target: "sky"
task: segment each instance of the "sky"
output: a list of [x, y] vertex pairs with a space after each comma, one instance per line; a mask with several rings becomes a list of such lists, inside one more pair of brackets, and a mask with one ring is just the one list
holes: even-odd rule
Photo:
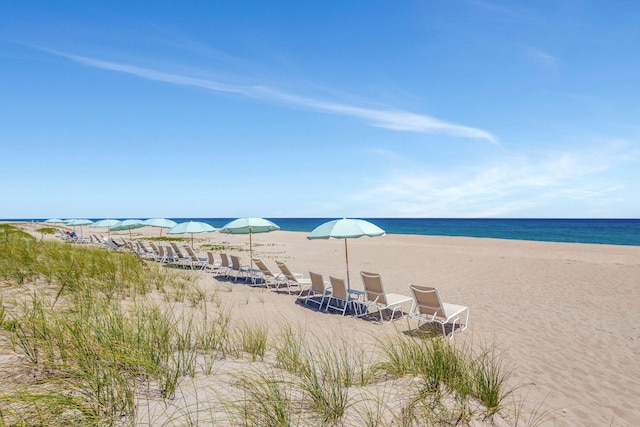
[[197, 1], [25, 1], [0, 0], [0, 218], [293, 217], [640, 218], [640, 2], [633, 0], [507, 0]]

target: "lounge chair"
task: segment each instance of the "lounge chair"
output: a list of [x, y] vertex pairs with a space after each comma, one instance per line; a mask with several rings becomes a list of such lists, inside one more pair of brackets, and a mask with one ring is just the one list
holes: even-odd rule
[[286, 279], [282, 273], [274, 275], [261, 259], [252, 259], [257, 269], [255, 273], [252, 277], [252, 281], [255, 285], [259, 281], [263, 282], [268, 289], [271, 285], [272, 286], [277, 289], [280, 285], [285, 284]]
[[[305, 305], [310, 302], [318, 304], [318, 310], [321, 310], [324, 303], [325, 298], [331, 295], [331, 289], [328, 285], [324, 280], [322, 275], [314, 272], [309, 272], [310, 279], [311, 281], [311, 285], [308, 290], [305, 301]], [[313, 298], [319, 295], [322, 297], [318, 300]]]
[[357, 315], [359, 298], [352, 297], [347, 291], [345, 280], [331, 276], [330, 275], [331, 293], [328, 297], [328, 301], [325, 310], [326, 311], [331, 308], [342, 312], [342, 316], [344, 316], [350, 304], [353, 308], [354, 311]]
[[392, 293], [386, 293], [384, 289], [383, 283], [380, 275], [376, 273], [372, 273], [361, 271], [361, 276], [364, 288], [364, 298], [362, 302], [367, 308], [360, 316], [367, 315], [369, 307], [376, 307], [380, 315], [381, 322], [384, 321], [382, 311], [385, 310], [392, 310], [389, 322], [393, 321], [397, 310], [402, 311], [402, 304], [411, 302], [412, 298], [404, 295]]
[[414, 297], [413, 305], [406, 321], [409, 323], [409, 319], [414, 319], [418, 321], [418, 329], [420, 325], [420, 322], [437, 323], [441, 325], [443, 334], [446, 338], [445, 324], [451, 323], [451, 332], [450, 339], [453, 339], [456, 326], [460, 327], [460, 316], [466, 312], [464, 325], [459, 331], [463, 331], [467, 328], [469, 320], [469, 311], [468, 307], [460, 305], [447, 303], [442, 302], [438, 289], [433, 287], [409, 285]]
[[225, 275], [226, 278], [230, 277], [231, 269], [231, 262], [227, 254], [222, 252], [220, 253], [221, 261], [222, 264], [219, 271], [220, 276], [221, 275]]
[[207, 251], [207, 266], [209, 269], [209, 271], [215, 274], [219, 274], [222, 267], [222, 261], [220, 260], [216, 260], [212, 251]]
[[148, 259], [154, 259], [156, 255], [155, 251], [148, 248], [147, 247], [143, 241], [137, 241], [138, 246], [140, 255]]
[[298, 286], [300, 289], [298, 296], [301, 296], [311, 285], [311, 280], [308, 278], [304, 278], [302, 273], [292, 273], [288, 267], [282, 262], [276, 260], [276, 265], [278, 266], [285, 278], [285, 283], [287, 286], [289, 294], [291, 294], [291, 288], [294, 286]]
[[185, 256], [175, 242], [171, 242], [170, 244], [173, 249], [173, 251], [177, 260], [176, 264], [184, 268], [189, 267], [191, 266], [191, 262], [192, 262], [191, 258]]
[[201, 258], [196, 255], [193, 249], [189, 246], [184, 246], [184, 247], [187, 252], [188, 256], [190, 259], [190, 265], [191, 269], [192, 269], [196, 268], [200, 270], [204, 270], [207, 266], [208, 262], [208, 258]]
[[231, 270], [230, 274], [234, 275], [234, 281], [237, 281], [238, 278], [241, 277], [246, 280], [250, 274], [250, 267], [240, 263], [240, 257], [233, 255], [231, 255]]

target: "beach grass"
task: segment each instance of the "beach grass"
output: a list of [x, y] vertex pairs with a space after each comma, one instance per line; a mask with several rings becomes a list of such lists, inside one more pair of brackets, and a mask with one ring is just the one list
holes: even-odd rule
[[[426, 420], [436, 425], [466, 424], [477, 412], [488, 418], [503, 410], [509, 390], [505, 384], [509, 374], [493, 348], [476, 355], [466, 347], [458, 348], [436, 336], [410, 336], [400, 333], [381, 339], [373, 349], [311, 333], [303, 327], [284, 324], [275, 332], [261, 322], [234, 321], [234, 308], [224, 303], [224, 296], [216, 290], [207, 292], [198, 287], [194, 278], [198, 273], [167, 269], [123, 252], [35, 239], [9, 231], [0, 242], [0, 281], [3, 292], [0, 298], [0, 350], [17, 354], [20, 362], [0, 367], [7, 385], [0, 392], [0, 425], [137, 425], [145, 422], [136, 402], [144, 401], [177, 404], [186, 378], [196, 380], [213, 375], [224, 396], [202, 407], [185, 406], [164, 421], [169, 424], [188, 424], [204, 414], [227, 414], [222, 424], [249, 425], [420, 425]], [[221, 366], [223, 360], [235, 360], [244, 368], [226, 373]]]

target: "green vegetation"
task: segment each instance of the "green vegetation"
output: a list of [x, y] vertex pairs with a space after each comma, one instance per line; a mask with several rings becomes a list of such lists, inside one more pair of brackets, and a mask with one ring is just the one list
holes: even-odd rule
[[[490, 417], [502, 410], [509, 391], [505, 391], [508, 374], [492, 350], [475, 356], [466, 348], [458, 349], [437, 337], [393, 335], [370, 349], [340, 339], [309, 335], [306, 331], [286, 325], [274, 332], [264, 323], [233, 322], [233, 312], [217, 289], [207, 293], [196, 285], [197, 273], [167, 269], [154, 262], [145, 263], [131, 254], [101, 248], [35, 240], [4, 226], [7, 239], [0, 239], [0, 350], [17, 352], [22, 364], [0, 367], [4, 387], [0, 391], [0, 426], [62, 425], [95, 426], [152, 424], [140, 410], [140, 402], [161, 402], [164, 406], [180, 404], [181, 387], [187, 378], [194, 380], [213, 374], [221, 395], [216, 399], [203, 399], [204, 407], [183, 406], [162, 422], [166, 425], [189, 424], [210, 414], [211, 424], [254, 425], [466, 425], [476, 416]], [[223, 360], [242, 366], [235, 371], [225, 372]]]
[[54, 234], [56, 233], [56, 229], [52, 227], [44, 227], [34, 230], [37, 232], [39, 232], [43, 234]]

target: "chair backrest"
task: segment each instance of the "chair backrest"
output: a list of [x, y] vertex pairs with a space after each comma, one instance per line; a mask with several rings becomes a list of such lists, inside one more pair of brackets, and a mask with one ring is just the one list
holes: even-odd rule
[[227, 254], [225, 253], [220, 253], [220, 255], [222, 262], [222, 266], [226, 268], [228, 268], [230, 265], [229, 259]]
[[238, 256], [234, 255], [232, 255], [230, 256], [231, 260], [232, 268], [234, 271], [239, 271], [241, 267], [240, 261]]
[[347, 301], [347, 296], [346, 287], [344, 279], [337, 278], [330, 275], [330, 281], [332, 289], [332, 294], [333, 298], [342, 300]]
[[157, 247], [157, 251], [158, 257], [163, 258], [164, 258], [165, 254], [165, 250], [163, 246], [161, 245]]
[[215, 265], [215, 262], [214, 253], [210, 251], [207, 251], [208, 263], [210, 265]]
[[275, 261], [277, 266], [278, 266], [281, 271], [289, 281], [297, 282], [297, 280], [293, 274], [289, 269], [284, 263], [279, 261]]
[[266, 277], [275, 277], [274, 275], [264, 263], [261, 259], [253, 259], [254, 264], [258, 267]]
[[324, 294], [325, 290], [325, 286], [323, 276], [320, 274], [312, 272], [309, 272], [310, 277], [311, 281], [311, 290], [316, 293], [323, 294]]
[[150, 243], [149, 241], [149, 244], [153, 250], [157, 254], [159, 252], [159, 248], [155, 245], [155, 243], [151, 241]]
[[175, 254], [179, 259], [183, 259], [185, 258], [181, 251], [175, 242], [171, 242], [171, 245]]
[[368, 301], [379, 303], [383, 305], [387, 304], [384, 288], [380, 274], [361, 271], [361, 276], [366, 297]]
[[174, 254], [173, 250], [171, 246], [166, 246], [165, 248], [167, 257], [170, 258], [174, 258]]
[[193, 250], [190, 246], [184, 246], [190, 258], [194, 261], [199, 261], [199, 259]]
[[419, 310], [420, 314], [442, 317], [446, 318], [447, 317], [437, 288], [431, 287], [412, 285], [409, 286], [413, 294], [416, 305], [415, 307]]

